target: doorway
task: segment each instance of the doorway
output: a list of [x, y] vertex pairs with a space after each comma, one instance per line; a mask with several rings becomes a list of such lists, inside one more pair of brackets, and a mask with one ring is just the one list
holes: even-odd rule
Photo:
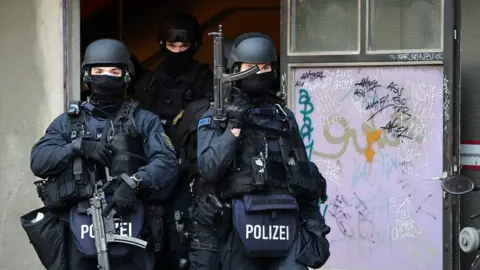
[[161, 22], [161, 18], [166, 14], [173, 11], [180, 11], [190, 13], [198, 19], [202, 31], [203, 45], [194, 57], [200, 62], [213, 64], [213, 39], [208, 36], [209, 32], [217, 31], [219, 23], [223, 25], [224, 38], [232, 39], [245, 32], [262, 32], [268, 35], [274, 40], [278, 54], [280, 54], [280, 0], [246, 0], [240, 1], [206, 0], [201, 1], [189, 0], [165, 0], [161, 1], [155, 0], [136, 1], [130, 0], [82, 0], [80, 9], [81, 17], [81, 48], [80, 52], [82, 59], [86, 46], [91, 42], [100, 38], [113, 38], [121, 40], [128, 46], [131, 53], [137, 60], [134, 82], [143, 75], [152, 70], [162, 61], [162, 55], [159, 51], [159, 45], [157, 41], [157, 31]]

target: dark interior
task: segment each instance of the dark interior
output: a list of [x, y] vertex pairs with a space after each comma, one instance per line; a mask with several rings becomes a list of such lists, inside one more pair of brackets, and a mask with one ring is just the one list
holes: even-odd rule
[[132, 53], [138, 61], [136, 68], [136, 76], [139, 77], [146, 72], [153, 69], [160, 63], [162, 56], [159, 52], [159, 46], [156, 39], [158, 29], [162, 16], [171, 11], [181, 11], [193, 14], [199, 21], [203, 35], [203, 46], [196, 55], [196, 59], [202, 62], [213, 64], [213, 40], [207, 33], [218, 30], [218, 24], [222, 24], [225, 38], [234, 38], [239, 35], [248, 32], [262, 32], [272, 37], [276, 44], [278, 53], [280, 49], [280, 0], [248, 0], [236, 1], [214, 0], [144, 0], [140, 1], [128, 0], [81, 0], [81, 54], [83, 55], [85, 49], [88, 44], [96, 39], [109, 37], [119, 39], [126, 43]]

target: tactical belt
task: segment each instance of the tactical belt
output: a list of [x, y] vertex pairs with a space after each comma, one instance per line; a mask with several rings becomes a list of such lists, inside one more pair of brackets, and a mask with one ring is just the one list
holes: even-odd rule
[[195, 241], [191, 241], [190, 246], [191, 249], [212, 251], [213, 252], [218, 252], [218, 245], [211, 244], [207, 244]]
[[[190, 247], [191, 249], [204, 250], [215, 252], [219, 251], [218, 250], [218, 245], [212, 244], [207, 244], [192, 240], [190, 243]], [[213, 229], [202, 225], [197, 223], [198, 222], [193, 222], [191, 226], [192, 226], [193, 230], [197, 232], [202, 232], [210, 234], [214, 233]]]

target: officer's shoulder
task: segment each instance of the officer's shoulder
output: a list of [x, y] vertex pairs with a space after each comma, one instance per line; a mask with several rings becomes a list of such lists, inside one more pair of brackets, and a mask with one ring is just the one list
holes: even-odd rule
[[52, 124], [57, 125], [59, 124], [63, 125], [67, 125], [70, 119], [72, 119], [72, 116], [67, 113], [68, 112], [64, 112], [60, 114], [52, 121]]
[[69, 126], [70, 116], [66, 113], [68, 112], [64, 112], [56, 116], [50, 124], [48, 128], [48, 130], [58, 132], [64, 134], [68, 134], [69, 130]]
[[61, 125], [68, 125], [69, 122], [80, 118], [85, 105], [88, 101], [72, 100], [70, 100], [66, 112], [64, 112], [57, 117], [54, 121], [55, 122], [59, 122], [63, 124]]
[[200, 110], [200, 111], [204, 111], [204, 110], [209, 108], [211, 103], [209, 99], [205, 98], [203, 99], [195, 100], [191, 102], [186, 106], [185, 111], [189, 111], [196, 112]]
[[199, 122], [198, 120], [197, 128], [210, 126], [213, 120], [213, 111], [212, 109], [208, 109], [208, 110], [204, 112], [200, 118]]
[[134, 99], [129, 99], [131, 100], [127, 101], [131, 103], [129, 104], [135, 108], [135, 110], [133, 114], [136, 122], [145, 121], [145, 120], [149, 121], [153, 121], [158, 118], [159, 122], [158, 116], [152, 112], [148, 110], [141, 108], [140, 103], [140, 102]]
[[286, 119], [287, 118], [290, 120], [295, 122], [296, 121], [295, 114], [287, 107], [282, 105], [281, 107], [283, 111], [286, 115]]
[[136, 119], [139, 120], [148, 120], [148, 121], [157, 119], [160, 121], [158, 118], [158, 116], [152, 112], [148, 110], [138, 107], [135, 112], [134, 114]]
[[295, 116], [292, 110], [291, 110], [287, 107], [286, 106], [282, 106], [282, 108], [288, 116], [295, 117]]
[[202, 114], [202, 118], [209, 117], [213, 117], [213, 109], [211, 108], [209, 108]]

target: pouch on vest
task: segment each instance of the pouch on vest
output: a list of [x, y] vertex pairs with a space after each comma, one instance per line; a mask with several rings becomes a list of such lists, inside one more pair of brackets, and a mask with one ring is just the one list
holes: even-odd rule
[[36, 252], [43, 266], [48, 270], [68, 269], [67, 260], [67, 254], [65, 236], [67, 229], [67, 225], [61, 222], [58, 216], [49, 211], [44, 207], [30, 212], [20, 217], [21, 224]]
[[93, 193], [93, 188], [90, 184], [90, 176], [88, 172], [84, 167], [83, 172], [83, 177], [79, 180], [74, 179], [73, 171], [73, 167], [68, 167], [58, 174], [58, 175], [50, 177], [46, 180], [35, 181], [35, 184], [37, 188], [37, 192], [47, 210], [58, 211], [67, 210], [81, 200], [89, 198]]
[[255, 156], [251, 158], [252, 173], [253, 175], [252, 176], [254, 181], [253, 185], [254, 185], [255, 190], [263, 190], [266, 188], [267, 176], [267, 161], [264, 156], [262, 152], [260, 152], [260, 154]]
[[40, 180], [33, 182], [36, 186], [38, 195], [42, 201], [46, 209], [54, 211], [59, 211], [68, 209], [67, 203], [60, 199], [60, 196], [58, 188], [58, 184], [52, 179], [47, 180]]
[[[73, 236], [73, 239], [78, 249], [85, 257], [97, 257], [97, 252], [95, 244], [94, 234], [92, 221], [92, 217], [87, 214], [87, 210], [76, 206], [70, 210], [70, 230]], [[125, 216], [117, 218], [115, 218], [115, 226], [118, 234], [132, 237], [139, 238], [143, 227], [145, 212], [145, 208], [143, 204], [139, 203], [136, 206], [135, 212]], [[127, 244], [115, 243], [109, 243], [108, 248], [109, 257], [116, 258], [126, 256], [134, 247]], [[111, 197], [107, 197], [107, 201], [110, 201]]]
[[289, 164], [291, 175], [289, 181], [289, 189], [291, 194], [295, 197], [304, 201], [318, 200], [326, 195], [326, 182], [316, 166], [313, 162], [306, 162], [302, 161], [296, 162], [290, 159]]
[[292, 196], [285, 194], [259, 195], [248, 194], [250, 195], [244, 195], [242, 199], [235, 199], [233, 203], [233, 224], [238, 235], [243, 245], [246, 255], [250, 257], [270, 258], [287, 256], [295, 241], [298, 221], [298, 206], [296, 200]]
[[163, 206], [159, 205], [149, 205], [145, 207], [147, 208], [146, 214], [145, 235], [147, 235], [148, 240], [152, 240], [151, 241], [153, 245], [153, 251], [157, 252], [163, 249], [164, 245], [164, 232], [165, 234], [164, 222], [165, 210]]
[[330, 229], [327, 225], [321, 223], [315, 220], [307, 219], [304, 224], [299, 234], [299, 239], [297, 242], [297, 251], [296, 262], [303, 265], [316, 269], [321, 267], [325, 264], [328, 259], [330, 255], [329, 247], [330, 247], [329, 243], [325, 236], [329, 233]]

